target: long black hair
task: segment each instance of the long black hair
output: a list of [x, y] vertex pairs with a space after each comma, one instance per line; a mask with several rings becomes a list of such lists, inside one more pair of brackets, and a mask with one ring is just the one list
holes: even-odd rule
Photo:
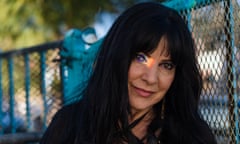
[[[201, 119], [198, 113], [198, 103], [202, 87], [202, 81], [196, 59], [195, 46], [190, 32], [185, 22], [177, 11], [157, 3], [148, 2], [146, 3], [140, 3], [133, 6], [121, 14], [117, 19], [105, 37], [95, 62], [93, 73], [85, 90], [83, 100], [85, 105], [84, 107], [85, 113], [83, 123], [79, 125], [78, 140], [81, 144], [82, 139], [87, 139], [96, 144], [119, 143], [125, 141], [131, 144], [137, 143], [133, 135], [129, 134], [129, 129], [128, 116], [129, 112], [128, 89], [127, 85], [128, 79], [128, 71], [132, 60], [138, 52], [150, 53], [155, 50], [161, 38], [164, 36], [167, 41], [169, 53], [174, 64], [176, 65], [175, 78], [170, 88], [165, 96], [165, 103], [164, 122], [160, 121], [161, 114], [162, 100], [154, 106], [155, 117], [149, 127], [148, 132], [154, 134], [157, 129], [162, 128], [162, 133], [156, 137], [164, 143], [214, 143], [214, 139], [212, 134], [206, 123]], [[148, 136], [148, 142], [153, 141], [154, 137]]]

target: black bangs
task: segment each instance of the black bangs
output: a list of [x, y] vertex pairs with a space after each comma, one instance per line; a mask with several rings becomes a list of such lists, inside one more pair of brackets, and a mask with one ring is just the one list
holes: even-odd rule
[[183, 47], [182, 40], [180, 38], [180, 34], [179, 30], [175, 27], [171, 29], [170, 29], [165, 35], [167, 43], [169, 54], [170, 52], [171, 59], [173, 63], [177, 66], [180, 65], [181, 61], [181, 56], [184, 54], [180, 54], [183, 52], [183, 48], [181, 47]]
[[[139, 53], [137, 52], [151, 53], [156, 49], [161, 39], [164, 35], [165, 32], [163, 24], [159, 23], [159, 22], [158, 18], [153, 18], [149, 19], [142, 19], [144, 20], [136, 24], [136, 27], [133, 28], [136, 29], [137, 29], [137, 33], [132, 38], [132, 49], [134, 54]], [[149, 22], [150, 21], [152, 22]]]
[[151, 54], [157, 47], [161, 39], [164, 38], [166, 42], [166, 48], [162, 51], [167, 54], [171, 57], [172, 61], [176, 66], [182, 64], [185, 58], [184, 54], [186, 49], [190, 46], [189, 39], [191, 39], [191, 35], [187, 29], [185, 24], [180, 15], [178, 15], [176, 11], [169, 11], [169, 9], [164, 7], [157, 7], [155, 10], [149, 9], [139, 10], [139, 14], [131, 15], [134, 16], [134, 20], [128, 21], [125, 23], [128, 29], [126, 33], [129, 34], [125, 38], [128, 45], [124, 47], [130, 50], [130, 58], [133, 59], [137, 53], [142, 52], [147, 54]]
[[[141, 23], [139, 23], [139, 25], [135, 27], [138, 31], [132, 39], [133, 46], [132, 50], [134, 55], [139, 52], [143, 52], [149, 54], [153, 52], [157, 47], [161, 39], [164, 39], [166, 42], [166, 47], [163, 51], [163, 53], [169, 54], [172, 60], [175, 65], [178, 65], [180, 61], [181, 51], [181, 47], [183, 47], [181, 41], [180, 37], [181, 33], [179, 29], [175, 26], [175, 24], [170, 21], [169, 21], [167, 17], [165, 17], [165, 19], [161, 17], [162, 18], [153, 18], [149, 20], [146, 20]], [[153, 22], [148, 22], [151, 21]]]

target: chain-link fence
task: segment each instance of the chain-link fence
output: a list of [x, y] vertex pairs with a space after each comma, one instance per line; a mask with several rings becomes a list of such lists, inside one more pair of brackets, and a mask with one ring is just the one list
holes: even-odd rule
[[188, 23], [196, 43], [196, 46], [198, 55], [198, 59], [202, 72], [204, 82], [199, 111], [203, 117], [209, 124], [217, 138], [219, 144], [236, 144], [240, 143], [239, 138], [239, 121], [240, 117], [239, 113], [240, 99], [240, 76], [239, 78], [240, 70], [240, 0], [196, 0], [194, 6], [188, 9], [179, 10]]
[[56, 42], [51, 44], [46, 44], [25, 49], [15, 51], [11, 51], [6, 53], [1, 53], [0, 58], [0, 94], [1, 98], [0, 103], [1, 108], [0, 119], [0, 128], [2, 134], [10, 133], [23, 132], [43, 132], [55, 113], [61, 105], [61, 90], [60, 67], [58, 62], [54, 62], [54, 59], [58, 59], [59, 55], [58, 53], [59, 51], [60, 42]]

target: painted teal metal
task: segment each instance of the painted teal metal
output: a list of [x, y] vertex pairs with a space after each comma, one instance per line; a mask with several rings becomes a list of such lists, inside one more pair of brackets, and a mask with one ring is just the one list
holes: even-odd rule
[[10, 122], [11, 129], [11, 133], [15, 133], [16, 131], [15, 119], [14, 106], [15, 103], [14, 98], [14, 84], [13, 69], [14, 68], [13, 59], [12, 57], [9, 57], [8, 62], [8, 66], [9, 82], [9, 92], [10, 100], [9, 98], [10, 110], [10, 116], [11, 124]]
[[[46, 87], [45, 82], [46, 84], [46, 57], [45, 53], [49, 51], [58, 51], [61, 47], [62, 41], [54, 41], [56, 42], [47, 43], [27, 48], [15, 50], [4, 52], [0, 52], [0, 135], [4, 134], [9, 132], [9, 126], [11, 127], [10, 132], [15, 133], [23, 127], [19, 127], [24, 123], [24, 127], [28, 130], [32, 131], [33, 126], [34, 124], [32, 120], [30, 101], [31, 93], [30, 94], [31, 88], [31, 80], [34, 80], [34, 77], [41, 79], [43, 79], [39, 85], [40, 91], [42, 95], [44, 111], [42, 115], [42, 111], [40, 116], [43, 116], [44, 126], [46, 128], [47, 111], [49, 106], [47, 107], [46, 95], [47, 95]], [[16, 104], [15, 95], [18, 94], [15, 90], [17, 91], [15, 84], [19, 83], [14, 81], [14, 77], [18, 75], [14, 66], [14, 60], [18, 60], [18, 64], [23, 63], [24, 72], [24, 77], [21, 78], [23, 83], [21, 91], [25, 94], [26, 117], [22, 117], [15, 113], [17, 109], [16, 108]], [[33, 66], [33, 65], [30, 65], [33, 61], [29, 58], [36, 54], [36, 55], [40, 56], [40, 60], [34, 58], [34, 65], [35, 68], [39, 67], [42, 71], [40, 77], [30, 74], [31, 71], [30, 66]], [[52, 104], [56, 104], [53, 101]], [[9, 104], [9, 109], [7, 108]], [[23, 122], [21, 124], [18, 122]], [[25, 110], [21, 110], [22, 112]], [[38, 126], [42, 127], [42, 125]], [[23, 60], [21, 58], [22, 56]], [[4, 77], [4, 82], [3, 80]]]
[[[78, 29], [73, 29], [68, 32], [67, 33], [63, 41], [62, 51], [60, 53], [61, 59], [63, 63], [64, 67], [63, 68], [63, 78], [64, 86], [63, 90], [64, 90], [63, 94], [64, 96], [63, 101], [64, 99], [64, 104], [67, 104], [72, 102], [81, 98], [82, 97], [77, 97], [77, 96], [76, 92], [80, 94], [85, 87], [91, 74], [93, 66], [94, 61], [102, 41], [102, 39], [96, 41], [96, 36], [95, 30], [91, 28], [89, 28], [82, 30], [82, 31]], [[78, 87], [78, 90], [76, 90], [76, 87]]]
[[198, 4], [196, 3], [202, 1], [207, 1], [205, 0], [170, 0], [172, 1], [163, 2], [163, 4], [167, 6], [175, 9], [179, 11], [192, 8], [193, 7]]
[[[190, 9], [195, 7], [198, 6], [198, 7], [201, 6], [206, 5], [212, 3], [212, 1], [210, 0], [171, 0], [161, 3], [164, 4], [166, 6], [176, 9], [177, 11], [190, 10]], [[224, 1], [222, 0], [215, 0], [215, 2]]]
[[2, 120], [3, 118], [3, 111], [2, 110], [3, 98], [2, 83], [2, 61], [0, 58], [0, 127], [1, 125], [0, 130], [0, 134], [3, 134], [3, 126], [2, 128], [3, 124]]
[[230, 48], [232, 49], [231, 52], [231, 60], [233, 64], [231, 68], [231, 70], [233, 74], [233, 79], [232, 83], [233, 87], [233, 92], [234, 110], [233, 116], [235, 119], [235, 134], [236, 132], [235, 142], [238, 144], [239, 142], [239, 135], [240, 137], [239, 130], [239, 117], [238, 110], [239, 110], [238, 106], [238, 102], [237, 85], [236, 70], [236, 66], [234, 64], [236, 52], [235, 47], [235, 43], [234, 26], [234, 22], [233, 9], [233, 5], [231, 0], [229, 0], [225, 3], [227, 4], [226, 6], [228, 9], [226, 13], [229, 17], [229, 32], [228, 32], [231, 38], [230, 41]]
[[47, 126], [46, 122], [47, 124], [47, 106], [46, 93], [47, 95], [46, 90], [46, 62], [45, 64], [46, 58], [46, 53], [47, 52], [44, 51], [40, 52], [40, 64], [41, 80], [41, 91], [43, 102], [44, 111], [43, 122], [43, 127], [45, 130]]

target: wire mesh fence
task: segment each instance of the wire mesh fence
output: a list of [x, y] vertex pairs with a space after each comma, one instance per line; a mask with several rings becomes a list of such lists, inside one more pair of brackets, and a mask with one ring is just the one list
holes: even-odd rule
[[[10, 133], [25, 132], [43, 132], [55, 113], [61, 106], [61, 89], [60, 68], [59, 63], [52, 61], [60, 56], [58, 54], [59, 50], [56, 46], [59, 44], [57, 42], [55, 47], [50, 47], [46, 44], [41, 46], [34, 50], [27, 50], [32, 48], [25, 49], [25, 51], [14, 51], [10, 52], [5, 55], [1, 55], [0, 61], [1, 65], [0, 77], [1, 77], [0, 89], [1, 93], [1, 117], [0, 126], [2, 134]], [[41, 50], [45, 48], [43, 47], [47, 47], [47, 50]]]
[[203, 117], [209, 124], [215, 135], [219, 144], [232, 144], [239, 143], [239, 107], [240, 105], [239, 101], [240, 87], [240, 80], [239, 76], [240, 72], [240, 0], [209, 0], [207, 1], [203, 1], [190, 9], [182, 10], [181, 13], [188, 23], [195, 40], [198, 57], [197, 57], [202, 72], [203, 82], [203, 90], [202, 92], [199, 110]]

